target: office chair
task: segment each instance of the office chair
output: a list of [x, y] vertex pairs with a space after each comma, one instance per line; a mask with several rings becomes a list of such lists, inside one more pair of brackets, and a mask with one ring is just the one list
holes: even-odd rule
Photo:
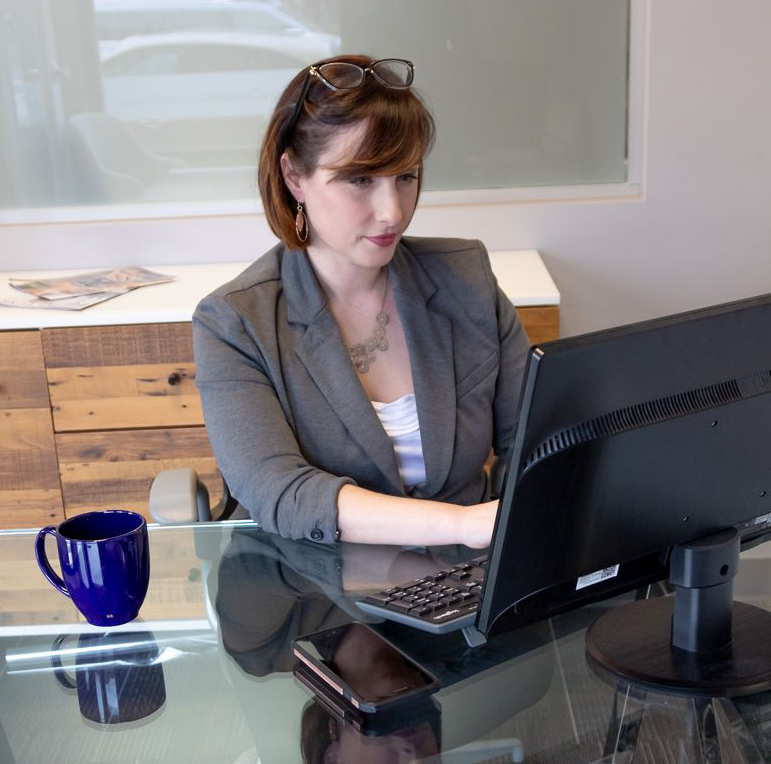
[[231, 519], [246, 519], [249, 515], [231, 494], [223, 477], [222, 479], [223, 495], [221, 500], [212, 508], [210, 504], [210, 495], [206, 486], [200, 479], [196, 471], [191, 468], [181, 468], [170, 470], [165, 470], [158, 474], [151, 484], [149, 502], [150, 517], [161, 524], [195, 522], [207, 522]]

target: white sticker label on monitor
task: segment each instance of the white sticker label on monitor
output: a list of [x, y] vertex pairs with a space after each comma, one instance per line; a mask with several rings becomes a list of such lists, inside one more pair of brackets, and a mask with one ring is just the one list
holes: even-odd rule
[[755, 518], [753, 525], [765, 524], [771, 520], [771, 513], [769, 513]]
[[617, 576], [620, 565], [615, 565], [581, 577], [577, 580], [576, 591], [603, 581]]

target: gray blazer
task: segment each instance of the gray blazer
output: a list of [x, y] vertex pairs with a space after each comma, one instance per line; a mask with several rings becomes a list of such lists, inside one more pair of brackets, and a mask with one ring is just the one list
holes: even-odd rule
[[[338, 493], [343, 484], [352, 483], [384, 494], [405, 495], [393, 448], [351, 364], [336, 323], [305, 254], [279, 244], [232, 281], [201, 300], [193, 317], [197, 385], [201, 394], [207, 430], [219, 466], [234, 496], [266, 530], [290, 537], [330, 542], [335, 538]], [[389, 277], [409, 349], [426, 469], [426, 483], [412, 489], [410, 496], [469, 505], [483, 500], [487, 486], [483, 466], [491, 446], [504, 457], [514, 430], [519, 392], [529, 343], [512, 305], [497, 285], [483, 244], [475, 241], [404, 237], [389, 266]]]

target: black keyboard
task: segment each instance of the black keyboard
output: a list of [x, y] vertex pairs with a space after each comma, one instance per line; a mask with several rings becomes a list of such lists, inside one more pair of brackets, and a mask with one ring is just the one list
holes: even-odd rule
[[372, 594], [357, 602], [358, 607], [368, 613], [434, 633], [444, 633], [457, 630], [474, 624], [481, 600], [482, 584], [488, 557], [480, 557], [465, 563], [456, 565], [415, 580]]

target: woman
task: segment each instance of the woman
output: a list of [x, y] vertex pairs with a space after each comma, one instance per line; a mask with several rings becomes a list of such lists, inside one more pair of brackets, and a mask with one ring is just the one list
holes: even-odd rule
[[490, 543], [497, 503], [486, 499], [485, 461], [491, 446], [501, 456], [508, 450], [528, 343], [513, 307], [496, 285], [484, 246], [472, 241], [402, 238], [417, 204], [425, 157], [433, 141], [433, 119], [412, 89], [413, 64], [397, 59], [377, 61], [365, 56], [340, 56], [300, 71], [282, 94], [266, 131], [259, 162], [259, 184], [268, 223], [282, 242], [235, 279], [202, 300], [194, 316], [196, 369], [208, 433], [220, 468], [233, 494], [268, 531], [328, 543], [340, 538], [353, 542], [429, 545], [461, 543], [480, 548]]

